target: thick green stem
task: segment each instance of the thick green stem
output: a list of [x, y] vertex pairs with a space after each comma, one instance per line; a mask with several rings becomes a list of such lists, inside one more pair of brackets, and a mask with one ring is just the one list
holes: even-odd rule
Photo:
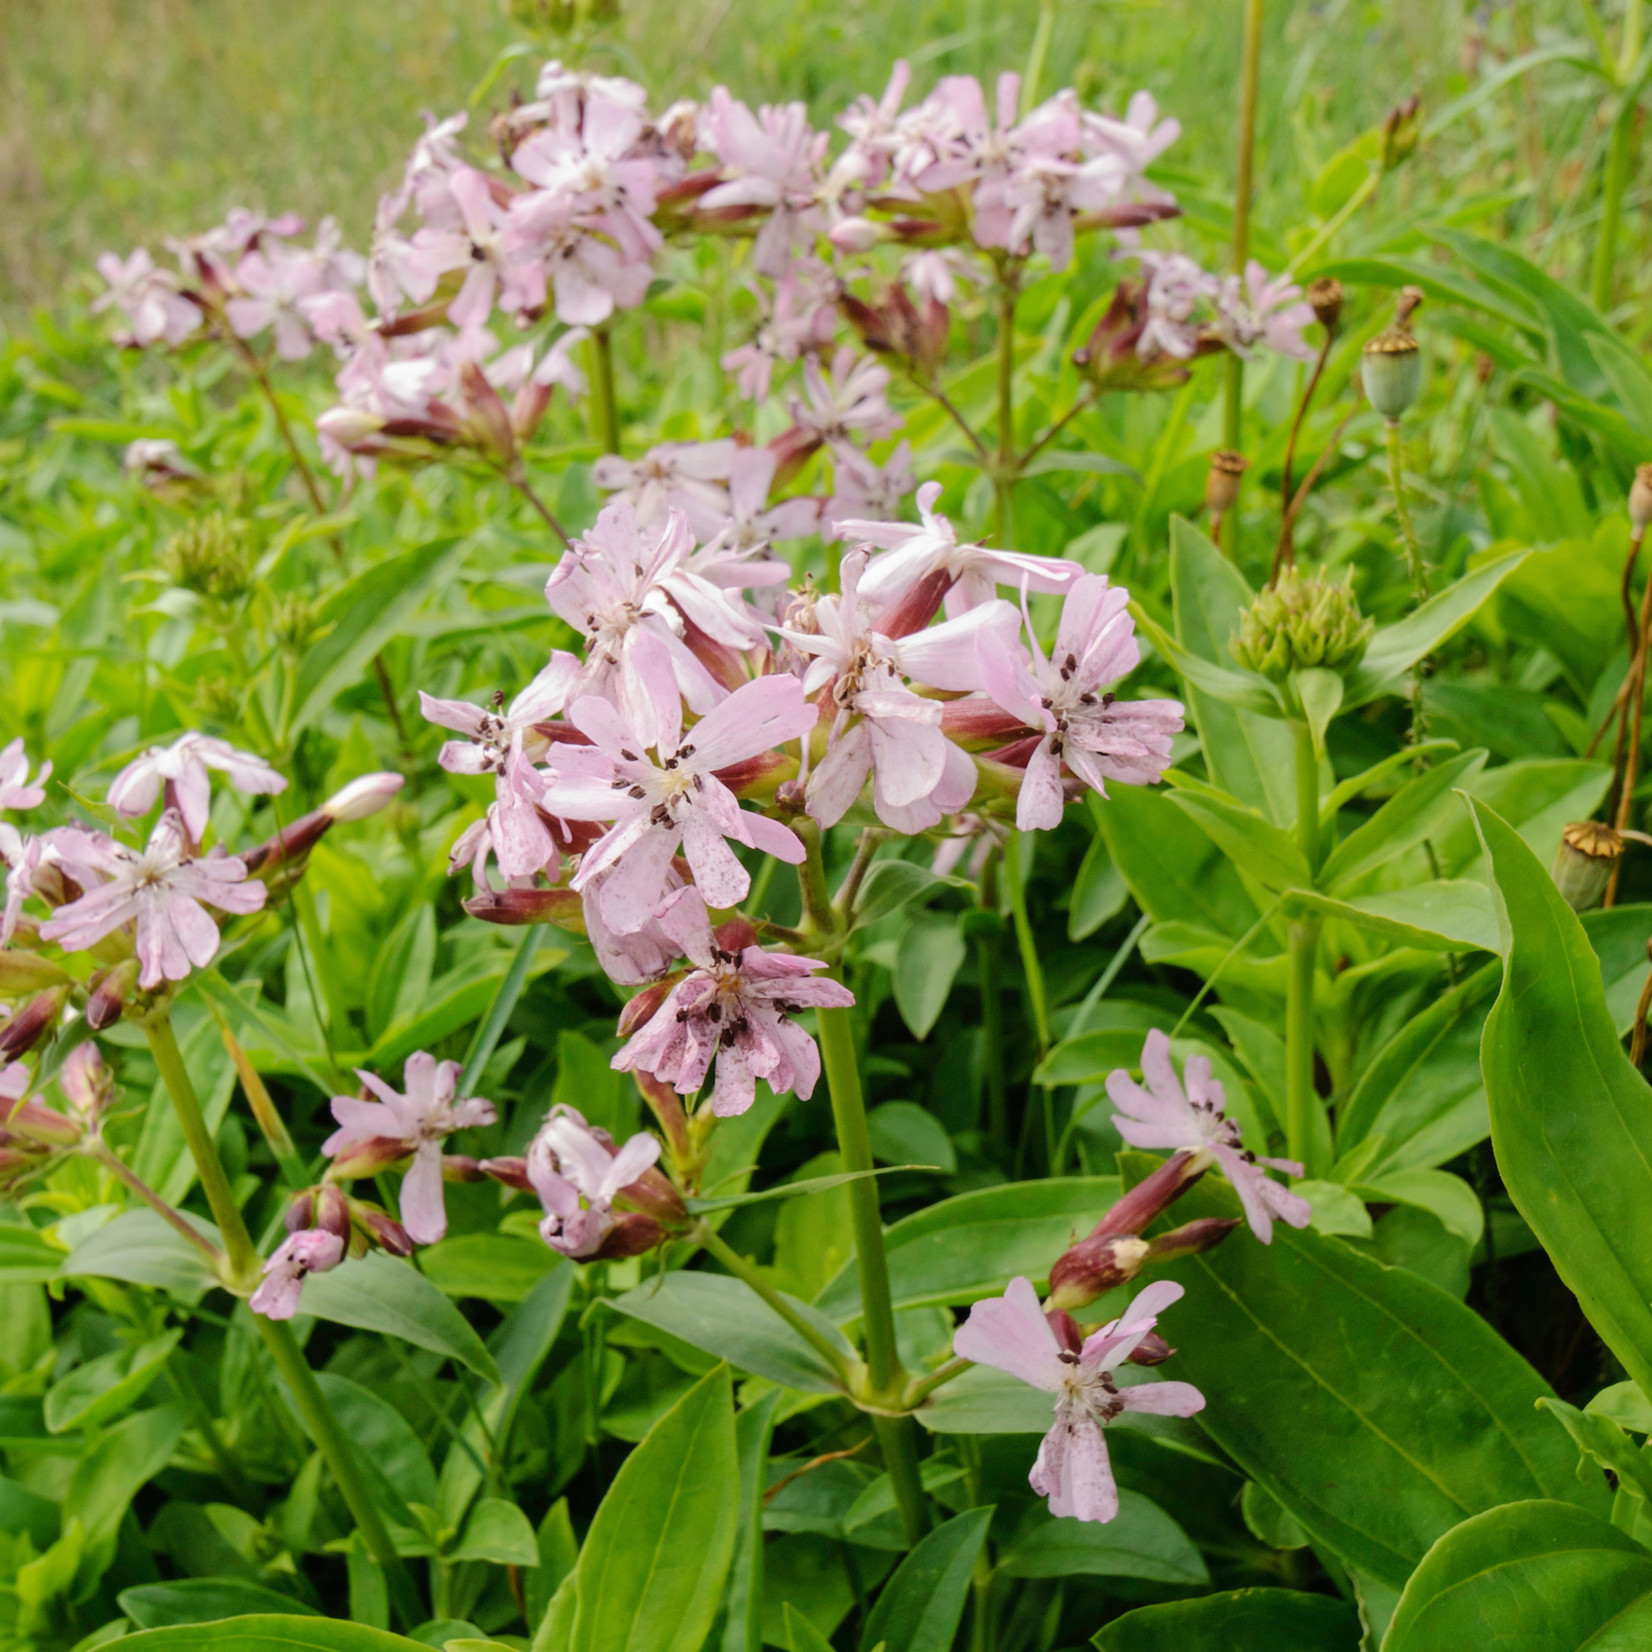
[[[1318, 1097], [1314, 1085], [1314, 1011], [1315, 971], [1320, 924], [1318, 920], [1296, 920], [1289, 925], [1286, 1018], [1286, 1131], [1288, 1156], [1303, 1163], [1309, 1175], [1316, 1174]], [[1315, 878], [1321, 861], [1319, 807], [1318, 760], [1311, 733], [1306, 725], [1296, 725], [1297, 843]]]
[[998, 359], [998, 445], [994, 469], [995, 511], [995, 536], [1001, 546], [1011, 546], [1014, 537], [1013, 496], [1017, 470], [1014, 419], [1015, 320], [1018, 293], [1015, 275], [1006, 273], [1001, 278], [999, 290], [997, 355]]
[[620, 436], [611, 339], [608, 327], [604, 325], [593, 328], [591, 335], [591, 421], [593, 437], [604, 453], [616, 454], [620, 453]]
[[[1262, 30], [1263, 0], [1245, 0], [1242, 49], [1239, 131], [1235, 187], [1233, 258], [1232, 269], [1242, 280], [1249, 255]], [[1242, 436], [1243, 363], [1236, 354], [1228, 362], [1224, 426], [1224, 445], [1231, 450], [1239, 450]]]
[[1026, 984], [1029, 1015], [1033, 1025], [1040, 1060], [1048, 1053], [1052, 1043], [1046, 986], [1036, 941], [1031, 926], [1026, 903], [1026, 885], [1033, 841], [1028, 834], [1017, 834], [1010, 842], [1005, 859], [1006, 884]]
[[[353, 1455], [351, 1444], [335, 1419], [288, 1324], [257, 1313], [252, 1318], [287, 1385], [375, 1561], [385, 1573], [393, 1597], [409, 1628], [422, 1620], [422, 1612], [392, 1540]], [[164, 1014], [144, 1026], [149, 1045], [176, 1112], [206, 1197], [224, 1241], [229, 1267], [225, 1284], [240, 1294], [250, 1291], [261, 1273], [260, 1258], [232, 1192], [228, 1177], [181, 1054], [168, 1015]]]

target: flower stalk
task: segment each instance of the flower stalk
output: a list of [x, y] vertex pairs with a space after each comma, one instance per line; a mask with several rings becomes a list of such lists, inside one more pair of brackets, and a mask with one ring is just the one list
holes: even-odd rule
[[[1286, 1132], [1288, 1155], [1307, 1166], [1310, 1174], [1317, 1172], [1314, 1122], [1318, 1101], [1314, 1086], [1314, 1010], [1316, 958], [1321, 925], [1318, 920], [1296, 920], [1289, 925], [1286, 1021]], [[1311, 731], [1306, 724], [1296, 725], [1297, 843], [1312, 873], [1317, 875], [1320, 859], [1318, 759]]]
[[[1239, 132], [1235, 192], [1233, 256], [1233, 271], [1243, 277], [1249, 256], [1250, 226], [1253, 192], [1255, 145], [1259, 93], [1263, 0], [1245, 0], [1242, 48]], [[1224, 447], [1239, 450], [1242, 436], [1244, 362], [1236, 352], [1228, 358], [1224, 418]]]

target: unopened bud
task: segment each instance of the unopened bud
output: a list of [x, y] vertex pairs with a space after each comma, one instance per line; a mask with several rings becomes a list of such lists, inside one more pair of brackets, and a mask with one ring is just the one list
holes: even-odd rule
[[618, 1019], [617, 1036], [624, 1039], [651, 1020], [680, 978], [680, 974], [674, 974], [641, 989], [627, 1002]]
[[1570, 824], [1564, 829], [1551, 870], [1554, 881], [1566, 902], [1576, 912], [1590, 911], [1597, 906], [1624, 851], [1624, 836], [1609, 824], [1589, 820]]
[[533, 1190], [533, 1184], [527, 1173], [526, 1159], [520, 1156], [502, 1156], [479, 1161], [478, 1168], [482, 1174], [512, 1189], [525, 1192]]
[[466, 434], [487, 457], [504, 470], [516, 462], [516, 442], [509, 415], [496, 391], [476, 362], [472, 361], [461, 365], [459, 377], [460, 396], [464, 407]]
[[619, 1190], [618, 1197], [627, 1205], [652, 1217], [665, 1226], [683, 1226], [688, 1220], [687, 1208], [678, 1190], [660, 1170], [651, 1167], [635, 1180]]
[[310, 851], [332, 827], [336, 817], [322, 809], [300, 816], [276, 834], [242, 856], [249, 873], [270, 885], [272, 894], [302, 875]]
[[1334, 331], [1339, 324], [1344, 300], [1344, 292], [1341, 282], [1333, 277], [1320, 277], [1311, 282], [1306, 290], [1306, 299], [1313, 309], [1317, 321], [1328, 331]]
[[315, 1189], [311, 1188], [298, 1192], [291, 1197], [283, 1213], [283, 1224], [289, 1234], [306, 1231], [314, 1225], [315, 1199]]
[[637, 1212], [619, 1213], [597, 1250], [586, 1260], [597, 1261], [619, 1260], [644, 1254], [658, 1247], [665, 1237], [660, 1225], [652, 1216]]
[[465, 911], [472, 917], [500, 925], [517, 926], [549, 922], [575, 933], [584, 933], [583, 907], [580, 895], [567, 889], [508, 888], [503, 890], [483, 890], [462, 903]]
[[408, 1142], [400, 1138], [375, 1137], [352, 1142], [333, 1160], [332, 1174], [347, 1180], [373, 1176], [408, 1157], [412, 1150]]
[[139, 969], [137, 959], [130, 959], [93, 977], [84, 1013], [88, 1026], [95, 1032], [100, 1032], [113, 1025], [121, 1018], [127, 1000], [136, 985]]
[[1382, 142], [1381, 163], [1383, 170], [1392, 170], [1404, 162], [1416, 149], [1420, 133], [1420, 97], [1414, 94], [1409, 100], [1391, 109], [1383, 120], [1381, 131]]
[[775, 797], [776, 807], [783, 819], [802, 812], [806, 804], [806, 783], [798, 779], [784, 781], [776, 788]]
[[331, 1183], [324, 1183], [315, 1191], [314, 1210], [310, 1225], [330, 1233], [342, 1240], [349, 1240], [352, 1223], [352, 1202], [341, 1188]]
[[1150, 1331], [1137, 1344], [1131, 1354], [1127, 1356], [1126, 1363], [1144, 1367], [1154, 1367], [1162, 1364], [1174, 1355], [1175, 1349], [1155, 1331]]
[[359, 821], [379, 812], [395, 799], [405, 783], [402, 775], [391, 772], [375, 772], [357, 777], [324, 802], [319, 812], [331, 818], [335, 823]]
[[1375, 624], [1361, 615], [1349, 576], [1339, 581], [1319, 570], [1310, 573], [1294, 565], [1285, 569], [1275, 584], [1264, 589], [1242, 613], [1239, 631], [1231, 644], [1233, 657], [1241, 666], [1283, 683], [1294, 671], [1320, 668], [1342, 672], [1351, 671], [1363, 657]]
[[47, 1150], [76, 1145], [81, 1140], [83, 1129], [81, 1124], [33, 1097], [15, 1102], [0, 1099], [0, 1137], [17, 1146], [32, 1146]]
[[29, 950], [9, 946], [0, 948], [0, 997], [11, 999], [68, 983], [71, 978], [57, 963]]
[[357, 1204], [353, 1210], [358, 1225], [367, 1235], [373, 1243], [391, 1255], [404, 1258], [413, 1255], [415, 1248], [413, 1241], [402, 1224], [381, 1211]]
[[1174, 1155], [1121, 1197], [1096, 1225], [1091, 1237], [1138, 1235], [1182, 1194], [1202, 1176], [1209, 1163], [1207, 1154], [1182, 1151]]
[[385, 422], [381, 417], [357, 408], [336, 406], [319, 415], [316, 420], [316, 431], [347, 451], [369, 441], [383, 430]]
[[1075, 1355], [1081, 1352], [1084, 1339], [1083, 1331], [1069, 1312], [1060, 1308], [1046, 1308], [1045, 1317], [1062, 1352]]
[[88, 1126], [95, 1125], [107, 1109], [114, 1095], [113, 1078], [96, 1044], [90, 1041], [79, 1043], [70, 1053], [59, 1075], [58, 1084], [76, 1115]]
[[442, 1175], [444, 1182], [473, 1183], [487, 1179], [480, 1162], [471, 1155], [444, 1154], [441, 1163]]
[[1085, 1306], [1109, 1290], [1134, 1278], [1141, 1268], [1150, 1251], [1148, 1242], [1134, 1235], [1093, 1235], [1070, 1247], [1050, 1269], [1049, 1307], [1068, 1310]]
[[891, 231], [865, 217], [850, 217], [842, 220], [829, 232], [828, 239], [837, 251], [847, 254], [862, 254], [883, 241], [891, 238]]
[[55, 986], [37, 994], [0, 1029], [0, 1060], [9, 1061], [27, 1052], [55, 1026], [67, 998], [67, 987]]
[[1210, 455], [1205, 487], [1205, 505], [1213, 515], [1222, 515], [1229, 511], [1237, 500], [1243, 475], [1250, 462], [1240, 453], [1229, 450], [1216, 450]]
[[1652, 523], [1652, 463], [1643, 463], [1637, 467], [1629, 494], [1628, 509], [1632, 525], [1638, 529], [1643, 529]]
[[1150, 1240], [1148, 1262], [1161, 1263], [1204, 1252], [1222, 1242], [1240, 1223], [1238, 1218], [1199, 1218]]

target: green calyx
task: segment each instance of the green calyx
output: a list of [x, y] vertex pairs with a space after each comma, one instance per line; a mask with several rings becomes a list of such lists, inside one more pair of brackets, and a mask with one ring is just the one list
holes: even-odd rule
[[1237, 664], [1282, 683], [1293, 671], [1320, 668], [1346, 673], [1364, 656], [1375, 622], [1361, 615], [1348, 578], [1337, 580], [1318, 570], [1310, 573], [1291, 566], [1282, 573], [1276, 584], [1263, 590], [1245, 610], [1231, 648]]

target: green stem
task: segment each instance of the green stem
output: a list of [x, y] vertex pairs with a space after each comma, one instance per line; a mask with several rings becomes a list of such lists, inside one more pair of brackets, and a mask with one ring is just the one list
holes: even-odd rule
[[1013, 274], [1006, 272], [1001, 275], [999, 290], [997, 355], [998, 361], [998, 445], [993, 475], [995, 498], [995, 535], [999, 545], [1009, 547], [1014, 537], [1013, 494], [1017, 471], [1014, 420], [1015, 319], [1019, 284]]
[[1625, 90], [1610, 136], [1602, 193], [1601, 212], [1593, 256], [1591, 289], [1593, 306], [1603, 315], [1611, 308], [1618, 234], [1621, 222], [1623, 198], [1630, 178], [1639, 83], [1631, 83]]
[[[1249, 254], [1262, 31], [1263, 0], [1245, 0], [1242, 47], [1240, 116], [1235, 191], [1233, 256], [1233, 270], [1242, 280]], [[1233, 451], [1241, 448], [1244, 363], [1234, 354], [1228, 364], [1224, 421], [1224, 446]]]
[[846, 1386], [851, 1378], [841, 1347], [837, 1346], [778, 1292], [748, 1260], [743, 1257], [703, 1221], [692, 1232], [692, 1239], [720, 1262], [728, 1272], [741, 1280], [820, 1355]]
[[[1288, 1156], [1304, 1164], [1309, 1175], [1316, 1174], [1318, 1097], [1314, 1085], [1314, 1011], [1315, 971], [1320, 924], [1319, 920], [1295, 920], [1289, 925], [1286, 1018], [1286, 1130]], [[1318, 760], [1311, 732], [1304, 723], [1296, 726], [1297, 842], [1311, 872], [1317, 877], [1320, 861]]]
[[1005, 857], [1006, 884], [1025, 978], [1029, 1010], [1035, 1033], [1040, 1061], [1048, 1052], [1052, 1043], [1046, 988], [1042, 965], [1028, 915], [1025, 890], [1033, 841], [1028, 834], [1018, 833], [1010, 840]]
[[906, 1391], [904, 1402], [909, 1409], [914, 1409], [933, 1392], [970, 1369], [974, 1362], [961, 1357], [953, 1357], [928, 1376], [911, 1384]]
[[146, 1205], [207, 1258], [215, 1275], [221, 1275], [225, 1259], [224, 1253], [182, 1215], [143, 1182], [99, 1136], [88, 1150], [89, 1155], [114, 1175]]
[[620, 436], [610, 330], [605, 324], [591, 329], [591, 422], [593, 436], [603, 453], [616, 454], [620, 453]]
[[987, 1136], [999, 1160], [1008, 1160], [1009, 1138], [1004, 1052], [1004, 1019], [1001, 921], [998, 914], [998, 853], [990, 852], [981, 872], [979, 903], [982, 912], [991, 913], [998, 927], [978, 937], [977, 950], [987, 1111]]
[[[385, 1572], [393, 1597], [409, 1628], [423, 1619], [421, 1610], [387, 1529], [353, 1455], [351, 1445], [331, 1412], [289, 1324], [257, 1313], [252, 1318], [292, 1394], [300, 1412], [377, 1564]], [[229, 1266], [226, 1284], [239, 1295], [250, 1291], [261, 1273], [260, 1258], [232, 1192], [228, 1177], [176, 1041], [168, 1013], [144, 1025], [149, 1045], [171, 1099], [206, 1197], [225, 1244]]]
[[1318, 253], [1372, 195], [1377, 187], [1381, 176], [1380, 168], [1373, 166], [1372, 170], [1342, 205], [1286, 267], [1285, 276], [1293, 278], [1299, 271], [1311, 267], [1311, 261]]
[[1397, 516], [1406, 550], [1416, 600], [1420, 603], [1428, 595], [1426, 576], [1422, 550], [1411, 520], [1403, 477], [1403, 458], [1399, 420], [1389, 418], [1386, 422], [1386, 441], [1389, 472]]
[[874, 1414], [871, 1420], [894, 1492], [905, 1538], [909, 1546], [916, 1546], [927, 1530], [929, 1524], [917, 1450], [917, 1426], [911, 1417]]
[[213, 1003], [210, 1008], [219, 1029], [221, 1038], [236, 1070], [251, 1111], [289, 1186], [296, 1190], [309, 1186], [310, 1178], [269, 1092], [236, 1038], [221, 1010]]

